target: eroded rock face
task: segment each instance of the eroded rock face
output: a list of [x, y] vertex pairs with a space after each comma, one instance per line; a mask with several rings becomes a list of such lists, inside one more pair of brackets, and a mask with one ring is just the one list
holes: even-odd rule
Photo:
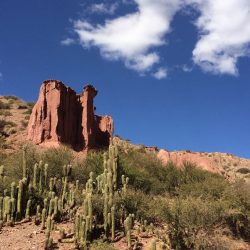
[[95, 115], [93, 102], [94, 98], [97, 94], [97, 90], [92, 85], [87, 85], [84, 89], [82, 94], [77, 95], [75, 91], [70, 88], [65, 86], [62, 82], [55, 80], [48, 80], [43, 82], [40, 91], [38, 100], [33, 109], [28, 126], [28, 139], [32, 141], [36, 144], [51, 145], [58, 145], [62, 143], [70, 145], [77, 151], [81, 151], [108, 146], [111, 140], [113, 131], [113, 119], [109, 116], [99, 116]]

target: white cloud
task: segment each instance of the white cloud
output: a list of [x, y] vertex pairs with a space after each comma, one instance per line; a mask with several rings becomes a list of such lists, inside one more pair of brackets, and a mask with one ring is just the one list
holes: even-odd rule
[[199, 10], [200, 16], [195, 24], [198, 29], [200, 34], [199, 39], [193, 51], [193, 59], [196, 64], [200, 66], [203, 70], [217, 74], [227, 74], [236, 75], [238, 74], [237, 63], [239, 58], [245, 56], [249, 56], [250, 32], [250, 1], [248, 0], [191, 0], [185, 0], [188, 3], [194, 4], [195, 8]]
[[66, 46], [71, 45], [75, 43], [75, 40], [71, 38], [67, 38], [63, 40], [62, 39], [61, 44]]
[[107, 19], [103, 25], [97, 25], [84, 21], [79, 20], [75, 22], [74, 28], [76, 33], [79, 35], [80, 41], [84, 47], [95, 46], [99, 48], [102, 56], [108, 59], [115, 60], [123, 60], [126, 66], [139, 72], [140, 73], [144, 73], [151, 70], [154, 65], [160, 62], [160, 56], [154, 49], [166, 43], [165, 39], [165, 35], [170, 32], [170, 23], [174, 15], [180, 7], [182, 0], [134, 0], [138, 8], [135, 12], [119, 17], [112, 19]]
[[[74, 30], [78, 36], [80, 43], [84, 48], [93, 47], [99, 48], [102, 56], [109, 60], [122, 60], [127, 68], [133, 69], [142, 75], [148, 73], [155, 77], [167, 77], [163, 75], [164, 69], [160, 64], [162, 58], [160, 54], [156, 49], [167, 43], [166, 36], [171, 30], [170, 24], [175, 14], [180, 10], [188, 10], [192, 16], [198, 12], [198, 17], [194, 23], [197, 28], [199, 36], [193, 52], [193, 62], [201, 67], [204, 71], [216, 74], [227, 74], [238, 75], [237, 63], [240, 57], [250, 56], [250, 0], [141, 0], [121, 0], [119, 3], [128, 4], [128, 2], [135, 4], [137, 8], [134, 12], [117, 17], [104, 19], [104, 24], [98, 24], [84, 20], [78, 20], [74, 22]], [[101, 3], [99, 4], [93, 4], [88, 8], [92, 14], [113, 14], [118, 7], [118, 3], [114, 4]], [[172, 66], [179, 67], [185, 72], [190, 72], [194, 69], [185, 64], [180, 66]], [[60, 43], [66, 45], [70, 45], [76, 42], [74, 39], [68, 38]]]
[[186, 72], [192, 72], [193, 68], [193, 67], [186, 64], [180, 66], [183, 71]]
[[118, 7], [118, 3], [108, 4], [101, 3], [99, 4], [92, 4], [89, 8], [89, 9], [91, 13], [104, 14], [114, 14]]
[[167, 69], [162, 67], [160, 68], [156, 71], [156, 72], [152, 74], [155, 78], [159, 80], [163, 79], [167, 77]]

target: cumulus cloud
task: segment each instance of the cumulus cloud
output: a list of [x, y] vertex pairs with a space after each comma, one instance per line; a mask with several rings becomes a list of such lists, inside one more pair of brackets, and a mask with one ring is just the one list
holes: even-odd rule
[[181, 6], [181, 0], [171, 1], [173, 0], [133, 0], [137, 5], [137, 9], [135, 12], [111, 19], [107, 19], [103, 25], [96, 25], [85, 21], [79, 20], [75, 22], [74, 27], [75, 32], [78, 34], [81, 44], [85, 47], [95, 46], [99, 48], [102, 56], [108, 59], [115, 60], [123, 60], [126, 66], [140, 73], [144, 73], [151, 70], [155, 64], [159, 63], [160, 59], [160, 55], [155, 50], [155, 48], [165, 44], [165, 35], [170, 32], [170, 23], [174, 15]]
[[75, 43], [75, 40], [71, 38], [67, 38], [63, 40], [62, 39], [61, 44], [66, 46], [71, 45]]
[[186, 64], [182, 65], [179, 67], [185, 72], [192, 72], [193, 68], [193, 67]]
[[104, 14], [110, 14], [110, 15], [114, 14], [118, 7], [118, 3], [109, 4], [105, 3], [101, 3], [99, 4], [92, 4], [89, 8], [89, 9], [91, 13]]
[[[198, 18], [193, 22], [198, 31], [198, 40], [193, 50], [193, 62], [201, 67], [204, 71], [216, 74], [227, 74], [238, 75], [237, 63], [240, 57], [249, 56], [250, 34], [250, 0], [144, 0], [120, 0], [119, 4], [125, 4], [132, 3], [137, 6], [134, 12], [121, 16], [110, 18], [105, 17], [104, 23], [97, 23], [84, 20], [78, 20], [74, 22], [74, 30], [78, 37], [81, 45], [85, 48], [94, 47], [99, 48], [101, 55], [108, 60], [120, 60], [124, 62], [125, 66], [138, 72], [143, 75], [147, 72], [158, 79], [166, 78], [167, 74], [167, 70], [161, 67], [162, 56], [157, 49], [162, 46], [167, 44], [167, 35], [171, 30], [171, 23], [175, 14], [180, 10], [185, 11], [187, 9], [191, 16], [198, 14]], [[113, 4], [107, 3], [91, 4], [89, 8], [91, 13], [109, 15], [114, 13], [118, 7], [118, 3]], [[74, 39], [68, 38], [60, 42], [63, 45], [70, 45], [76, 42]], [[190, 72], [194, 69], [184, 64], [181, 67], [184, 72]], [[175, 68], [179, 66], [172, 66]]]
[[223, 1], [213, 0], [187, 0], [187, 3], [191, 4], [201, 13], [195, 24], [199, 32], [199, 39], [193, 51], [193, 61], [204, 70], [213, 73], [237, 75], [238, 74], [237, 63], [239, 58], [245, 56], [249, 56], [250, 32], [250, 0], [227, 0]]
[[166, 68], [160, 67], [156, 72], [152, 74], [153, 76], [154, 77], [159, 80], [163, 79], [167, 77], [167, 69]]

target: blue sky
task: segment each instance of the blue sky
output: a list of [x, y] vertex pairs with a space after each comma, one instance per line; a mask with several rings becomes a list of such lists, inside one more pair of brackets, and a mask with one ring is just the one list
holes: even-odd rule
[[95, 101], [98, 114], [111, 114], [115, 122], [115, 133], [134, 142], [174, 150], [189, 149], [195, 151], [213, 151], [228, 152], [244, 157], [250, 158], [250, 63], [249, 55], [250, 35], [250, 0], [230, 0], [226, 1], [204, 0], [125, 0], [110, 1], [76, 0], [0, 0], [0, 94], [14, 94], [25, 100], [36, 100], [41, 82], [46, 79], [59, 79], [80, 93], [85, 83], [91, 83], [100, 91]]

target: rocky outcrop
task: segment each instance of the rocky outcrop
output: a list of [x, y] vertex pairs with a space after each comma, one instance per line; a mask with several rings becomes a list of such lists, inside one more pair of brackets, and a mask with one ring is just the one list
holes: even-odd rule
[[221, 172], [212, 159], [209, 158], [208, 155], [203, 154], [198, 152], [184, 151], [180, 151], [172, 152], [165, 150], [161, 149], [157, 154], [157, 156], [162, 162], [166, 164], [170, 162], [173, 162], [178, 168], [182, 168], [184, 163], [187, 162], [193, 164], [201, 169], [211, 172], [220, 174]]
[[84, 87], [82, 94], [77, 95], [75, 91], [70, 88], [65, 86], [62, 82], [55, 80], [48, 80], [43, 82], [40, 91], [38, 100], [32, 111], [28, 126], [28, 139], [32, 141], [36, 144], [51, 145], [58, 145], [61, 143], [67, 144], [71, 146], [77, 151], [81, 151], [108, 146], [111, 140], [113, 131], [113, 119], [109, 116], [99, 116], [95, 114], [95, 110], [93, 102], [94, 98], [97, 94], [97, 90], [91, 85]]

